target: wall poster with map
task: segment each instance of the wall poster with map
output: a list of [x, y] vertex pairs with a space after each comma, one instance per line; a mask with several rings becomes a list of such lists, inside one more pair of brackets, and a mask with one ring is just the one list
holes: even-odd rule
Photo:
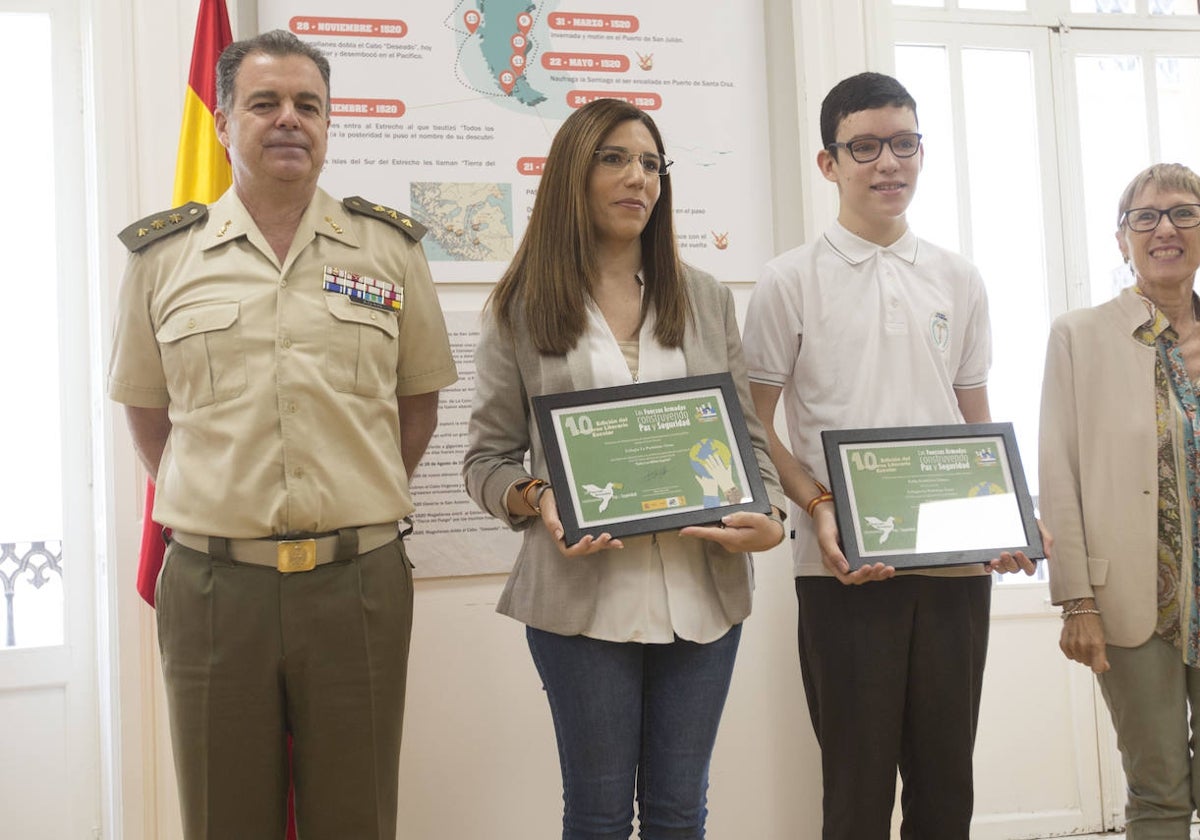
[[651, 114], [661, 130], [670, 159], [677, 231], [684, 260], [727, 282], [752, 282], [772, 253], [766, 84], [762, 0], [747, 0], [719, 13], [692, 0], [429, 0], [416, 4], [389, 0], [259, 0], [259, 29], [284, 28], [325, 51], [332, 64], [332, 126], [322, 186], [334, 196], [360, 195], [411, 214], [429, 228], [423, 243], [437, 283], [494, 282], [507, 264], [522, 236], [552, 136], [572, 110], [597, 97], [622, 97]]
[[[670, 159], [676, 231], [684, 260], [723, 281], [750, 283], [773, 252], [762, 0], [747, 0], [719, 13], [693, 0], [431, 0], [403, 3], [387, 0], [258, 0], [259, 30], [282, 28], [323, 49], [332, 65], [331, 127], [322, 187], [337, 198], [357, 195], [412, 215], [429, 229], [422, 242], [437, 284], [491, 284], [500, 277], [523, 235], [552, 136], [571, 112], [597, 97], [621, 97], [651, 114], [659, 127]], [[412, 544], [417, 576], [436, 577], [500, 572], [510, 568], [520, 537], [476, 509], [464, 493], [460, 471], [473, 386], [472, 352], [478, 335], [477, 312], [447, 312], [461, 381], [442, 393], [439, 428], [412, 483], [416, 528]]]

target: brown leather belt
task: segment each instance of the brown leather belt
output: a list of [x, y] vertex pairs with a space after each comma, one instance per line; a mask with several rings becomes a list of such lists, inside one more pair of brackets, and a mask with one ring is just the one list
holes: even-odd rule
[[399, 532], [396, 522], [347, 529], [326, 535], [300, 539], [278, 538], [246, 539], [229, 539], [212, 537], [173, 530], [170, 539], [190, 549], [215, 556], [225, 556], [237, 562], [276, 568], [281, 573], [309, 571], [316, 566], [374, 551], [398, 538]]

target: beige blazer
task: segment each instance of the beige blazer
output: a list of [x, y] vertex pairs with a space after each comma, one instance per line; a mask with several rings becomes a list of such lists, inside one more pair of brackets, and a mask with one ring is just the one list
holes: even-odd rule
[[1041, 409], [1039, 468], [1041, 514], [1055, 541], [1049, 567], [1051, 596], [1055, 603], [1082, 597], [1095, 597], [1108, 643], [1131, 648], [1146, 642], [1155, 629], [1157, 613], [1157, 441], [1154, 372], [1157, 351], [1134, 338], [1133, 331], [1148, 319], [1148, 309], [1131, 287], [1113, 300], [1096, 307], [1068, 312], [1053, 323], [1048, 344]]
[[[549, 534], [535, 518], [510, 515], [505, 499], [509, 485], [527, 475], [522, 461], [529, 451], [533, 476], [548, 479], [544, 455], [531, 412], [531, 396], [593, 388], [590, 364], [585, 354], [542, 355], [531, 345], [518, 319], [511, 334], [501, 329], [487, 311], [476, 355], [477, 385], [469, 428], [469, 446], [463, 469], [467, 492], [480, 507], [516, 530], [524, 530], [524, 541], [496, 610], [536, 628], [565, 635], [577, 635], [589, 626], [595, 610], [598, 558], [563, 558]], [[708, 275], [688, 268], [687, 279], [693, 318], [688, 323], [682, 348], [689, 376], [731, 371], [755, 449], [758, 464], [772, 504], [785, 511], [784, 496], [769, 456], [766, 438], [751, 401], [732, 294]], [[739, 623], [750, 613], [753, 576], [749, 555], [729, 553], [715, 543], [664, 535], [661, 551], [702, 551], [729, 624]]]

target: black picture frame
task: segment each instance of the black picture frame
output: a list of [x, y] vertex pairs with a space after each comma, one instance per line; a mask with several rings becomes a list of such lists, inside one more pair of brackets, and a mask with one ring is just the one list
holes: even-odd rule
[[[769, 513], [771, 509], [737, 391], [729, 372], [532, 397], [532, 405], [566, 542], [570, 546], [589, 534], [596, 538], [605, 532], [618, 538], [719, 522], [722, 516], [738, 511]], [[706, 495], [724, 467], [729, 467], [717, 496]]]
[[[824, 430], [821, 434], [843, 551], [852, 570], [881, 562], [900, 570], [983, 564], [1004, 552], [1023, 552], [1031, 559], [1044, 558], [1045, 554], [1012, 423], [984, 423], [885, 428]], [[891, 547], [883, 546], [895, 534]]]

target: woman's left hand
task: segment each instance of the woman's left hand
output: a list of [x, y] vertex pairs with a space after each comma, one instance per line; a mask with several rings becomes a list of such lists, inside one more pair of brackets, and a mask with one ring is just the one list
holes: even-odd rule
[[783, 541], [785, 534], [785, 525], [780, 521], [761, 513], [743, 511], [730, 514], [723, 517], [720, 525], [706, 526], [689, 526], [680, 530], [681, 535], [710, 540], [719, 544], [729, 552], [760, 552], [770, 549]]

